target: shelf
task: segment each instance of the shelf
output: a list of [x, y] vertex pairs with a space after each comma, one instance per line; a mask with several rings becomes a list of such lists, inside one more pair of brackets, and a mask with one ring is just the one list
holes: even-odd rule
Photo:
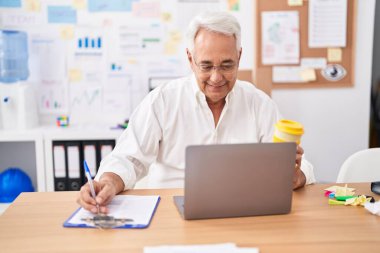
[[[95, 126], [71, 126], [67, 128], [60, 128], [56, 126], [41, 126], [37, 128], [25, 130], [0, 130], [0, 146], [2, 151], [0, 154], [0, 160], [7, 160], [6, 166], [10, 164], [9, 160], [12, 160], [12, 164], [19, 165], [25, 168], [32, 178], [36, 187], [36, 191], [54, 191], [53, 172], [52, 145], [52, 141], [79, 140], [107, 140], [111, 139], [116, 141], [123, 131], [123, 129], [112, 129], [108, 126], [103, 126], [97, 125]], [[29, 156], [28, 161], [24, 161], [26, 153], [33, 153], [34, 157]], [[13, 147], [7, 151], [7, 145], [11, 145]], [[1, 159], [2, 156], [8, 159]], [[26, 145], [22, 145], [24, 141]]]

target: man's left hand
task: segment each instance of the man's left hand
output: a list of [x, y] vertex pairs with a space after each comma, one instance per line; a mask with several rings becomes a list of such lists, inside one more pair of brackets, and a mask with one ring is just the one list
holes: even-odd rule
[[293, 190], [297, 189], [304, 186], [306, 182], [306, 178], [304, 174], [301, 170], [302, 157], [304, 153], [304, 152], [303, 148], [299, 145], [297, 145], [296, 159], [295, 164], [295, 170], [293, 180]]

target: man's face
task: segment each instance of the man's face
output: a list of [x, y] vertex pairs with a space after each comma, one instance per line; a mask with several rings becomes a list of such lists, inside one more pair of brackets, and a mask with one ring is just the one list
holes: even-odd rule
[[200, 89], [205, 95], [208, 102], [215, 103], [223, 101], [227, 94], [232, 90], [237, 78], [237, 73], [241, 52], [236, 49], [236, 40], [234, 36], [229, 36], [201, 29], [198, 33], [194, 41], [194, 51], [192, 55], [188, 50], [188, 58]]

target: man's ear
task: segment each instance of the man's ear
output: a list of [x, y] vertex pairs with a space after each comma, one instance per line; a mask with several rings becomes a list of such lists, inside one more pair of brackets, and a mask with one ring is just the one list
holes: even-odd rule
[[188, 48], [186, 48], [187, 57], [190, 64], [191, 65], [193, 61], [192, 55], [191, 54]]
[[239, 58], [239, 63], [240, 61], [242, 52], [242, 48], [240, 48], [239, 55], [238, 60]]

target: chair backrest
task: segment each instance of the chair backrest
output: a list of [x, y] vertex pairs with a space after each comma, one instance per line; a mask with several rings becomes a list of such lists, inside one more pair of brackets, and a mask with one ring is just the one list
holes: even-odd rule
[[362, 182], [367, 182], [380, 181], [380, 148], [372, 148], [356, 152], [345, 160], [340, 169], [337, 180], [337, 183]]

